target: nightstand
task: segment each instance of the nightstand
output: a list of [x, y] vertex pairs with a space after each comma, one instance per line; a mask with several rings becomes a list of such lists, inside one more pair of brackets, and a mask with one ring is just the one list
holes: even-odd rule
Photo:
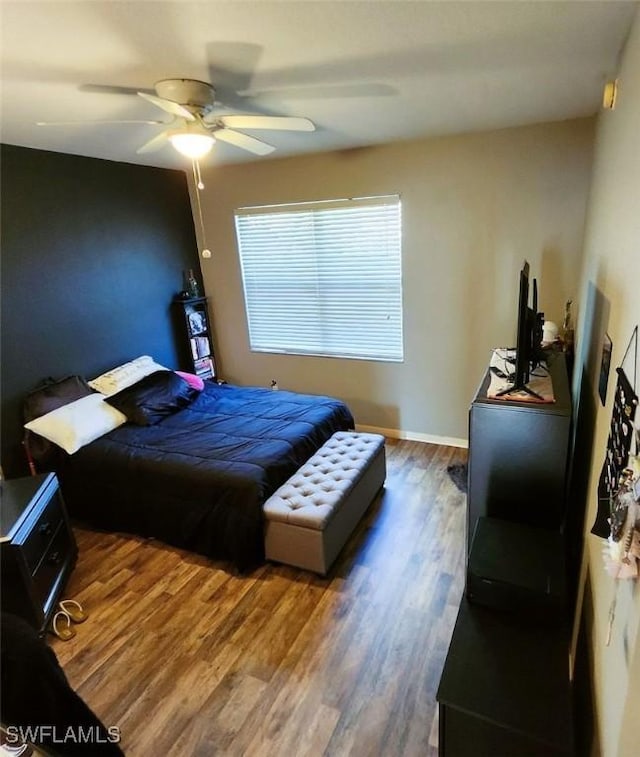
[[43, 635], [56, 608], [59, 597], [76, 562], [78, 550], [55, 474], [47, 473], [28, 478], [15, 479], [2, 482], [0, 508], [1, 602], [2, 610], [22, 617]]

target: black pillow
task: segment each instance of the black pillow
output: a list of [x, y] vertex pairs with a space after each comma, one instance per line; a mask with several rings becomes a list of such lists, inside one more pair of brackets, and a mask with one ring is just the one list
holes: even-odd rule
[[[72, 375], [56, 380], [52, 378], [45, 379], [38, 387], [27, 395], [23, 403], [23, 414], [25, 423], [40, 417], [62, 406], [94, 393], [93, 389], [88, 385], [84, 378], [78, 375]], [[28, 432], [25, 441], [28, 448], [28, 452], [41, 470], [52, 466], [53, 460], [59, 449], [55, 444], [34, 433]]]
[[148, 375], [136, 383], [105, 399], [105, 401], [125, 415], [129, 421], [137, 425], [144, 426], [155, 425], [164, 418], [186, 407], [199, 395], [198, 391], [189, 386], [187, 382], [172, 371], [162, 370]]

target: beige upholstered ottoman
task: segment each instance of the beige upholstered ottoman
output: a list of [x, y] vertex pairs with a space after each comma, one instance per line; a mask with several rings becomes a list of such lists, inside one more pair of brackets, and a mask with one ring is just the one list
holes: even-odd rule
[[386, 476], [384, 437], [376, 434], [353, 432], [337, 432], [283, 485], [264, 504], [266, 522], [265, 535], [265, 552], [268, 559], [326, 574], [359, 520], [383, 484]]

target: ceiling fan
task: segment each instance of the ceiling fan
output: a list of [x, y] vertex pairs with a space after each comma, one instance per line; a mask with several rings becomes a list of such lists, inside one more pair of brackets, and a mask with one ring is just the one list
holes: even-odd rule
[[[138, 148], [137, 153], [146, 153], [160, 149], [169, 142], [178, 152], [194, 161], [198, 161], [208, 154], [217, 139], [258, 155], [265, 155], [275, 151], [274, 146], [236, 129], [262, 130], [315, 131], [315, 125], [309, 119], [298, 117], [250, 115], [215, 115], [216, 95], [214, 87], [209, 83], [192, 79], [163, 79], [154, 84], [155, 94], [138, 90], [138, 95], [173, 116], [170, 122], [155, 120], [133, 121], [108, 121], [102, 123], [140, 123], [164, 125], [168, 127]], [[40, 126], [64, 125], [72, 122], [38, 122]]]

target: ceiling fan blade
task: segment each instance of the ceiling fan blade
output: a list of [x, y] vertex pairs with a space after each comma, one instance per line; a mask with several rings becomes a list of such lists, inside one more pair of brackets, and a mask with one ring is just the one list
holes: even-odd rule
[[134, 124], [157, 125], [165, 124], [166, 122], [159, 120], [84, 120], [82, 121], [42, 121], [36, 122], [36, 126], [89, 126], [98, 124]]
[[114, 85], [90, 84], [83, 84], [78, 87], [79, 91], [83, 92], [103, 94], [136, 95], [140, 92], [143, 92], [149, 94], [155, 94], [155, 90], [137, 87], [133, 87]]
[[308, 118], [276, 116], [236, 115], [230, 115], [228, 116], [220, 116], [216, 120], [220, 122], [225, 126], [232, 128], [247, 129], [263, 129], [297, 131], [315, 131], [315, 125]]
[[292, 99], [328, 99], [389, 96], [397, 95], [397, 89], [389, 85], [380, 83], [364, 83], [360, 84], [328, 85], [311, 85], [295, 87], [284, 87], [260, 90], [248, 90], [238, 93], [245, 98], [286, 101]]
[[136, 152], [140, 154], [151, 152], [158, 150], [164, 146], [168, 140], [168, 131], [163, 131], [138, 148]]
[[192, 121], [196, 120], [194, 115], [191, 112], [181, 105], [172, 101], [152, 95], [139, 90], [138, 95], [169, 113], [179, 116], [187, 120]]
[[248, 135], [226, 128], [222, 128], [213, 132], [215, 138], [251, 152], [258, 155], [265, 155], [274, 151], [275, 147]]

